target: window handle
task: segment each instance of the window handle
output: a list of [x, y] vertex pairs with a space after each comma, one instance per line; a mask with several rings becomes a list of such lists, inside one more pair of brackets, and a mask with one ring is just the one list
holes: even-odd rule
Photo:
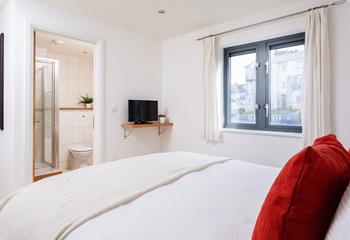
[[264, 106], [266, 117], [267, 118], [269, 118], [269, 104], [265, 104]]
[[256, 62], [255, 66], [256, 68], [260, 68], [261, 65], [260, 62]]
[[255, 104], [255, 106], [254, 106], [256, 110], [259, 110], [260, 109], [260, 105], [259, 104]]
[[269, 74], [269, 61], [268, 59], [265, 63], [266, 74]]

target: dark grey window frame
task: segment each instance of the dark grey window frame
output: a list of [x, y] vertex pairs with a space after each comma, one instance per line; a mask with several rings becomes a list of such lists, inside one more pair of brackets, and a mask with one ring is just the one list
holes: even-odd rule
[[[230, 47], [224, 49], [224, 71], [223, 75], [224, 79], [224, 114], [225, 118], [224, 123], [224, 128], [255, 130], [282, 132], [289, 132], [302, 133], [302, 126], [282, 125], [270, 125], [271, 108], [265, 109], [264, 107], [266, 103], [270, 107], [270, 95], [269, 91], [270, 79], [270, 71], [267, 71], [268, 65], [264, 64], [269, 60], [270, 63], [270, 50], [285, 47], [295, 46], [305, 44], [305, 33], [294, 34], [294, 35], [277, 38], [253, 43], [238, 46]], [[230, 68], [229, 64], [231, 56], [236, 56], [256, 52], [257, 63], [256, 72], [256, 101], [257, 107], [255, 111], [256, 115], [256, 124], [230, 123], [229, 121], [231, 114], [231, 92], [230, 81], [231, 83], [230, 74]], [[266, 110], [269, 113], [267, 117]]]

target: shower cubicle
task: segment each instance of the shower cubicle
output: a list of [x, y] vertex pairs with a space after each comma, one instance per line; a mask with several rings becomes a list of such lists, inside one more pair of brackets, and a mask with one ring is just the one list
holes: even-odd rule
[[49, 174], [53, 171], [59, 169], [59, 148], [59, 123], [58, 125], [59, 117], [58, 93], [59, 85], [58, 81], [59, 65], [57, 60], [54, 60], [42, 58], [36, 58], [35, 64], [34, 99], [34, 127], [33, 125], [34, 133], [34, 177], [45, 174]]

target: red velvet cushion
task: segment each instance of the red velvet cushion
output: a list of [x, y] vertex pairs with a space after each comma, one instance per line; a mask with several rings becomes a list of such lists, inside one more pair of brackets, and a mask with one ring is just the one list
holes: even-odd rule
[[253, 234], [253, 240], [306, 240], [323, 239], [327, 231], [333, 216], [344, 192], [350, 180], [350, 155], [337, 140], [334, 135], [329, 135], [316, 140], [313, 146], [306, 148], [289, 160], [276, 179], [271, 188], [260, 211]]

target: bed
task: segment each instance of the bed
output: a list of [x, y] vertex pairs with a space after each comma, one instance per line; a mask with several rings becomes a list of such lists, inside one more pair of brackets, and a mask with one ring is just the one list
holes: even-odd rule
[[185, 176], [173, 183], [155, 190], [142, 196], [136, 200], [128, 204], [112, 210], [89, 221], [72, 232], [66, 239], [71, 240], [103, 240], [108, 239], [131, 240], [146, 240], [165, 239], [169, 240], [224, 239], [236, 240], [251, 239], [251, 234], [261, 205], [279, 169], [270, 167], [261, 166], [245, 162], [236, 160], [214, 165], [202, 171], [193, 173]]
[[172, 152], [129, 158], [89, 167], [46, 179], [32, 184], [12, 194], [0, 202], [0, 240], [36, 239], [97, 240], [116, 239], [120, 240], [153, 239], [183, 240], [208, 239], [250, 239], [260, 207], [272, 183], [280, 169], [258, 165], [233, 159], [186, 152]]

